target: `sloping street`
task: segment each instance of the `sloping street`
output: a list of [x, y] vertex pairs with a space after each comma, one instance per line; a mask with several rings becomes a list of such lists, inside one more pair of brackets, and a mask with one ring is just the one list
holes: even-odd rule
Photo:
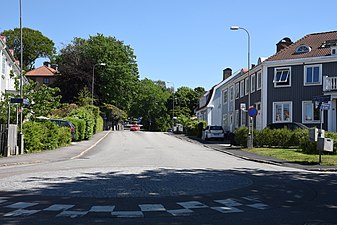
[[188, 142], [164, 133], [138, 132], [123, 131], [121, 132], [102, 132], [89, 141], [53, 151], [0, 159], [0, 217], [3, 224], [180, 224], [337, 224], [335, 216], [337, 205], [336, 174], [311, 172], [293, 168], [260, 163], [242, 159], [206, 147], [201, 144]]

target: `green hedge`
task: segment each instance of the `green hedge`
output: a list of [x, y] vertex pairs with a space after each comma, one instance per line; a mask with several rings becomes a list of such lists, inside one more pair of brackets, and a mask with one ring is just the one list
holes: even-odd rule
[[71, 133], [68, 128], [60, 127], [50, 121], [44, 121], [38, 122], [31, 121], [23, 123], [23, 127], [24, 141], [25, 152], [36, 152], [46, 150], [51, 150], [56, 148], [65, 146], [71, 143]]
[[[259, 131], [254, 129], [254, 147], [275, 147], [286, 148], [297, 147], [301, 149], [304, 153], [311, 154], [317, 154], [317, 143], [309, 141], [309, 131], [306, 129], [297, 129], [293, 131], [286, 129], [270, 129], [266, 128]], [[248, 127], [241, 127], [235, 130], [234, 135], [235, 144], [243, 147], [247, 147], [247, 141]], [[334, 154], [336, 154], [337, 146], [337, 133], [331, 132], [325, 132], [325, 137], [330, 138], [334, 140]]]
[[85, 139], [85, 129], [86, 124], [85, 120], [74, 117], [66, 117], [63, 119], [70, 121], [75, 127], [76, 141], [80, 141]]

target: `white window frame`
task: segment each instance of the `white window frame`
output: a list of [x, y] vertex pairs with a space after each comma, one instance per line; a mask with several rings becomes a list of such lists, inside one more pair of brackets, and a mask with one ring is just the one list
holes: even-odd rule
[[229, 93], [230, 97], [230, 101], [233, 101], [234, 99], [234, 85], [230, 87], [230, 95]]
[[262, 74], [263, 73], [259, 72], [257, 74], [257, 90], [260, 90], [262, 86]]
[[[274, 80], [273, 78], [274, 87], [278, 88], [279, 87], [290, 87], [291, 85], [291, 67], [279, 67], [274, 69]], [[277, 76], [276, 76], [278, 71], [280, 71], [281, 70], [283, 71], [288, 70], [288, 74], [286, 75], [282, 75], [277, 81]], [[286, 76], [285, 78], [282, 76]]]
[[235, 84], [235, 99], [238, 99], [240, 95], [240, 89], [239, 82]]
[[228, 115], [229, 114], [225, 113], [223, 115], [223, 127], [229, 127], [228, 122]]
[[[321, 114], [319, 111], [319, 118], [316, 120], [314, 120], [314, 113], [315, 110], [319, 110], [320, 112], [320, 109], [315, 109], [315, 106], [313, 102], [311, 101], [302, 101], [302, 123], [311, 124], [315, 124], [320, 123], [320, 120]], [[309, 119], [305, 118], [306, 116], [306, 105], [311, 105], [312, 111], [312, 113], [311, 118], [313, 118], [313, 119]], [[322, 122], [324, 122], [323, 120]]]
[[256, 75], [254, 74], [252, 75], [251, 76], [251, 86], [250, 84], [251, 88], [251, 93], [255, 92], [256, 88]]
[[246, 79], [245, 77], [245, 95], [248, 95], [250, 90], [249, 91], [250, 87], [249, 82], [250, 80], [248, 76]]
[[[292, 109], [293, 111], [292, 102], [290, 101], [286, 101], [282, 102], [273, 102], [273, 123], [291, 122], [292, 122]], [[282, 105], [282, 112], [280, 120], [276, 120], [276, 105]], [[284, 105], [287, 105], [285, 104], [289, 104], [289, 114], [288, 116], [289, 120], [286, 120], [284, 117]]]
[[2, 70], [1, 70], [3, 75], [7, 75], [6, 74], [7, 61], [5, 56], [3, 53], [2, 58], [2, 63], [1, 61], [2, 66]]
[[[322, 83], [322, 64], [317, 64], [313, 65], [305, 65], [304, 68], [304, 86], [308, 86], [321, 85]], [[310, 82], [310, 84], [307, 80], [307, 69], [311, 67], [313, 69], [316, 67], [320, 68], [319, 69], [319, 78], [318, 82]], [[312, 71], [312, 80], [313, 78], [313, 70]]]
[[243, 97], [244, 95], [244, 89], [245, 91], [244, 86], [244, 80], [241, 80], [240, 83], [240, 97]]
[[241, 126], [247, 126], [247, 111], [241, 110], [241, 124], [240, 122]]
[[240, 110], [236, 109], [238, 110], [235, 110], [235, 128], [238, 128], [239, 126], [240, 121], [239, 118], [239, 114]]
[[228, 100], [228, 89], [225, 89], [223, 92], [223, 103], [226, 104], [227, 104]]

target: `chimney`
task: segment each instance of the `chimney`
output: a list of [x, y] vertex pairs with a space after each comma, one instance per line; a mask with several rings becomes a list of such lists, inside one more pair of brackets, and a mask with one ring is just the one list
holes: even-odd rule
[[223, 80], [227, 79], [228, 78], [232, 75], [232, 69], [231, 68], [227, 68], [223, 70]]
[[51, 68], [56, 70], [57, 72], [58, 70], [58, 64], [50, 64], [50, 66]]
[[284, 38], [276, 44], [277, 48], [276, 51], [277, 49], [277, 53], [278, 52], [283, 49], [289, 46], [293, 43], [290, 38], [286, 37]]
[[46, 61], [42, 63], [44, 64], [43, 65], [47, 67], [49, 67], [50, 63], [51, 62]]

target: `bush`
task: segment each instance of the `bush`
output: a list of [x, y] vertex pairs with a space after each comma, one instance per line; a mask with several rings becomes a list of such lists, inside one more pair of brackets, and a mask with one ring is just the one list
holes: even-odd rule
[[94, 132], [95, 122], [95, 118], [92, 112], [93, 111], [91, 111], [84, 107], [82, 107], [73, 111], [71, 116], [74, 117], [76, 117], [85, 121], [85, 132], [84, 139], [88, 140], [89, 139], [93, 136]]
[[236, 144], [237, 145], [245, 147], [247, 147], [248, 128], [246, 127], [239, 127], [241, 128], [237, 128], [234, 132], [234, 141]]
[[23, 125], [24, 142], [25, 152], [36, 152], [46, 150], [51, 150], [60, 147], [64, 146], [71, 143], [71, 133], [68, 128], [60, 127], [50, 121], [46, 121], [36, 122], [32, 121], [26, 122]]
[[66, 117], [63, 119], [70, 121], [75, 127], [76, 141], [80, 141], [85, 139], [85, 127], [86, 125], [85, 120], [74, 117]]

